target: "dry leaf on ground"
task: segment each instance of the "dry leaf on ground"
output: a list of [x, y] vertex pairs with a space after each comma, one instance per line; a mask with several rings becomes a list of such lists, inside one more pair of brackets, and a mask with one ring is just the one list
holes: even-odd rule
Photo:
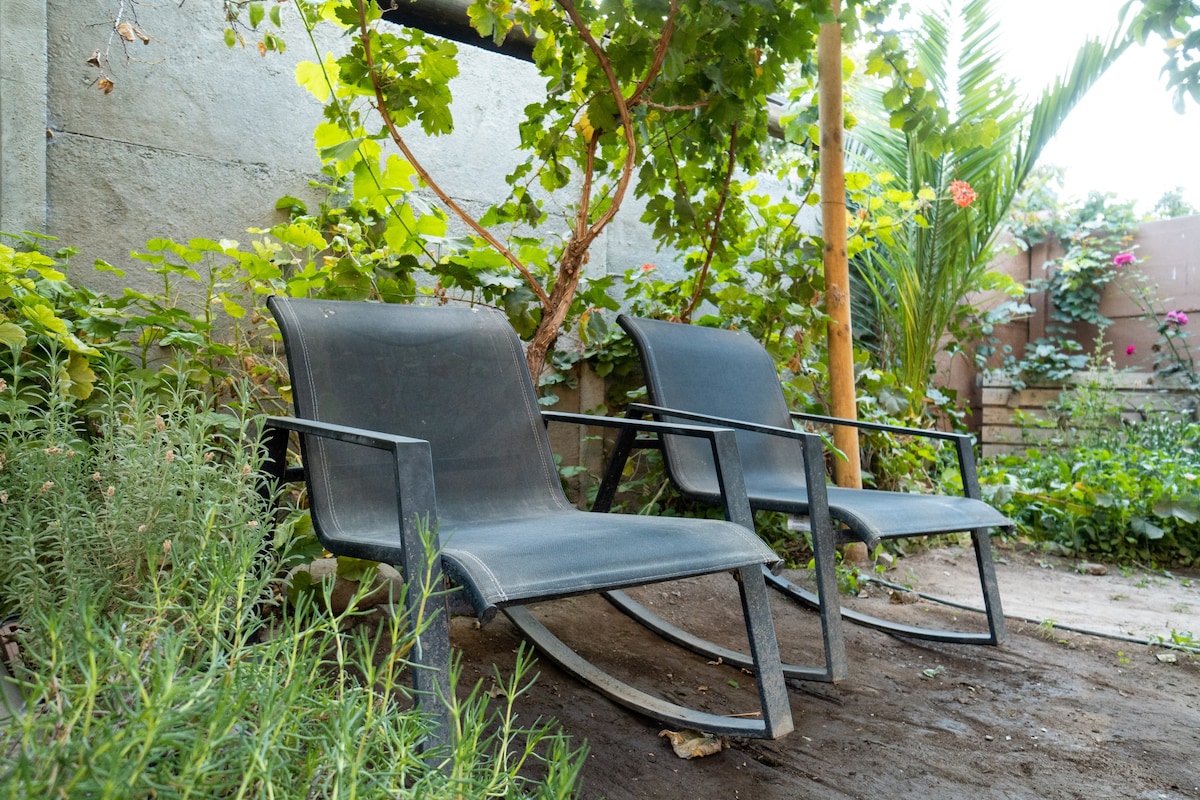
[[668, 730], [662, 730], [659, 735], [668, 738], [676, 755], [681, 758], [688, 759], [703, 757], [720, 752], [724, 748], [721, 740], [695, 730], [672, 731]]

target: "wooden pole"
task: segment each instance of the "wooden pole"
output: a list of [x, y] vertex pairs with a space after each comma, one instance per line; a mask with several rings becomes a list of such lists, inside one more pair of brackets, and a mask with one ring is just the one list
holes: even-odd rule
[[[841, 27], [839, 22], [821, 24], [818, 41], [820, 156], [820, 175], [826, 293], [826, 312], [828, 316], [828, 352], [832, 415], [856, 420], [856, 409], [848, 262], [846, 241], [847, 219], [845, 200]], [[833, 432], [833, 443], [847, 458], [835, 460], [835, 480], [840, 487], [862, 488], [857, 428], [838, 425]], [[840, 14], [840, 0], [831, 0], [831, 9], [835, 15]]]

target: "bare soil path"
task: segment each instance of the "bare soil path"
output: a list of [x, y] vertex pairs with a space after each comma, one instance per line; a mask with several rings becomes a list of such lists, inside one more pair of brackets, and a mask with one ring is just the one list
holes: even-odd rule
[[[1009, 640], [999, 648], [931, 644], [905, 640], [848, 624], [849, 679], [841, 684], [794, 683], [790, 692], [796, 731], [775, 742], [732, 740], [720, 754], [688, 761], [677, 758], [657, 725], [604, 700], [547, 664], [539, 664], [540, 679], [516, 705], [524, 721], [553, 716], [575, 740], [586, 740], [591, 750], [583, 779], [584, 798], [678, 798], [682, 800], [745, 798], [1141, 798], [1152, 800], [1200, 799], [1200, 660], [1179, 652], [1172, 662], [1161, 648], [1038, 626], [1042, 619], [1106, 634], [1169, 637], [1173, 630], [1200, 633], [1200, 577], [1144, 571], [1086, 576], [1075, 571], [1073, 562], [1038, 559], [1018, 550], [1001, 550], [998, 575], [1009, 623]], [[581, 598], [543, 606], [537, 611], [564, 639], [611, 671], [647, 689], [720, 713], [741, 714], [756, 708], [753, 677], [682, 652], [650, 636], [597, 598]], [[640, 600], [699, 634], [733, 645], [741, 623], [735, 585], [726, 575], [637, 590]], [[902, 559], [886, 577], [914, 585], [929, 595], [978, 605], [969, 554], [945, 548]], [[511, 668], [519, 640], [503, 618], [480, 630], [468, 619], [454, 620], [454, 641], [464, 652], [464, 684]], [[873, 588], [852, 603], [895, 619], [979, 625], [982, 616], [929, 601], [894, 605], [885, 589]], [[820, 650], [817, 614], [776, 601], [776, 625], [785, 659], [811, 664]]]

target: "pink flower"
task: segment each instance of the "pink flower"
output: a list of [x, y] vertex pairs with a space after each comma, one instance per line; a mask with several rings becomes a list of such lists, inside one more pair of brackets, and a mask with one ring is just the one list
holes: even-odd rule
[[1131, 253], [1126, 252], [1115, 255], [1112, 262], [1115, 267], [1119, 267], [1134, 263], [1136, 259], [1134, 255]]
[[1136, 351], [1136, 346], [1130, 343], [1125, 349], [1125, 355], [1129, 356], [1133, 355]]
[[966, 181], [957, 180], [951, 182], [948, 187], [952, 196], [953, 202], [960, 207], [967, 207], [976, 199], [978, 195]]
[[1188, 324], [1188, 318], [1185, 312], [1181, 311], [1169, 311], [1166, 315], [1166, 322], [1170, 324], [1174, 324], [1178, 326], [1182, 326]]

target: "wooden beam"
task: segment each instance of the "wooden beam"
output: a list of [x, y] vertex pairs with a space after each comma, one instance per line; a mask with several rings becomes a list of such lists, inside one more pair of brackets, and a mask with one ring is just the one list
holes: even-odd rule
[[[401, 0], [392, 7], [384, 9], [382, 15], [385, 20], [395, 24], [418, 29], [430, 34], [471, 46], [487, 50], [532, 63], [536, 38], [526, 35], [518, 26], [510, 30], [502, 43], [497, 45], [491, 37], [481, 37], [471, 25], [467, 11], [471, 0]], [[783, 129], [780, 120], [785, 107], [782, 100], [768, 96], [769, 132], [774, 139], [783, 139]]]
[[497, 45], [491, 37], [482, 37], [471, 25], [467, 11], [472, 0], [401, 0], [391, 7], [383, 9], [382, 15], [385, 20], [400, 25], [421, 30], [434, 35], [529, 62], [533, 61], [533, 50], [536, 40], [526, 36], [518, 26], [510, 30], [502, 43]]
[[[826, 287], [826, 312], [828, 316], [828, 354], [832, 415], [847, 419], [857, 419], [847, 246], [847, 216], [845, 200], [841, 25], [835, 22], [821, 24], [818, 40], [818, 94], [820, 141], [820, 172], [824, 268]], [[857, 428], [837, 425], [833, 432], [834, 444], [847, 458], [835, 460], [835, 480], [840, 487], [861, 488], [861, 471]], [[832, 0], [831, 9], [835, 15], [840, 14], [840, 0]]]

